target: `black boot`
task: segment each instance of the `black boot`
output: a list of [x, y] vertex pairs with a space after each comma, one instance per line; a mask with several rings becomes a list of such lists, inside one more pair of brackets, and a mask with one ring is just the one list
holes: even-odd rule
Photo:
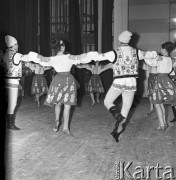
[[120, 114], [119, 115], [116, 119], [117, 119], [117, 120], [115, 124], [115, 126], [111, 134], [116, 141], [117, 143], [119, 141], [118, 137], [119, 139], [119, 136], [124, 129], [123, 125], [122, 123], [122, 128], [123, 128], [121, 132], [120, 133], [116, 132], [118, 131], [119, 124], [126, 118], [124, 117]]
[[175, 106], [172, 106], [173, 113], [174, 115], [174, 119], [169, 122], [176, 122], [176, 111]]
[[109, 111], [117, 121], [117, 118], [119, 115], [121, 111], [120, 110], [120, 109], [115, 106], [112, 106], [109, 110]]
[[20, 128], [16, 127], [15, 124], [15, 119], [14, 114], [7, 114], [7, 129], [18, 130], [20, 130]]

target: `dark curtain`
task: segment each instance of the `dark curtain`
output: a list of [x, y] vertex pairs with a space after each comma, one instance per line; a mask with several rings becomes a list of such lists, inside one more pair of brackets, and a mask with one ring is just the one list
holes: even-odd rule
[[50, 0], [40, 0], [40, 6], [39, 4], [40, 12], [40, 36], [39, 40], [40, 44], [40, 53], [45, 56], [50, 56]]
[[[81, 30], [80, 21], [79, 4], [79, 0], [69, 0], [69, 39], [70, 49], [70, 53], [74, 55], [77, 55], [82, 53], [81, 44]], [[77, 68], [73, 66], [72, 71], [75, 78], [76, 78], [80, 85], [80, 89], [78, 91], [78, 96], [82, 96], [84, 92], [84, 85], [83, 72], [82, 70]]]
[[79, 0], [69, 0], [69, 35], [70, 39], [69, 40], [70, 42], [71, 54], [78, 55], [76, 54], [80, 54], [82, 53], [81, 46], [81, 29], [80, 22], [79, 5]]
[[[113, 43], [112, 40], [112, 21], [113, 3], [115, 1], [111, 0], [103, 0], [102, 18], [102, 52], [106, 52], [111, 51], [113, 47], [112, 44]], [[113, 73], [112, 69], [109, 69], [101, 74], [100, 76], [102, 80], [105, 90], [105, 92], [107, 92], [111, 85], [113, 80]], [[103, 63], [108, 63], [109, 61], [105, 62]]]
[[104, 52], [111, 51], [112, 49], [112, 20], [113, 4], [114, 0], [103, 0], [102, 18], [102, 52]]
[[93, 5], [94, 19], [94, 37], [95, 49], [97, 52], [98, 48], [98, 0], [93, 0]]
[[37, 51], [37, 1], [35, 0], [1, 0], [0, 5], [0, 11], [1, 27], [0, 34], [2, 38], [3, 36], [3, 41], [0, 45], [4, 47], [4, 36], [8, 34], [9, 35], [13, 36], [17, 39], [19, 46], [19, 52], [24, 54], [27, 53], [32, 50], [33, 51]]

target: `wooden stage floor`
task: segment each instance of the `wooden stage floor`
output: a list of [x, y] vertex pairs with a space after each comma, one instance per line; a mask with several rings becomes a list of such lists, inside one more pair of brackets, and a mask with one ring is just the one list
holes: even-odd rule
[[[54, 109], [43, 105], [39, 109], [34, 102], [33, 97], [29, 97], [23, 98], [20, 106], [17, 112], [16, 119], [16, 125], [23, 129], [20, 131], [7, 131], [6, 172], [6, 179], [9, 180], [114, 180], [119, 179], [119, 174], [120, 164], [126, 166], [128, 162], [132, 164], [127, 168], [133, 177], [138, 168], [142, 170], [146, 177], [146, 166], [154, 167], [158, 164], [164, 168], [160, 170], [159, 176], [164, 176], [163, 174], [168, 171], [167, 167], [171, 167], [174, 174], [176, 177], [176, 124], [169, 122], [173, 117], [171, 109], [168, 105], [166, 108], [169, 127], [166, 132], [159, 132], [156, 130], [158, 126], [158, 122], [156, 113], [149, 117], [147, 115], [149, 108], [149, 103], [148, 99], [143, 98], [134, 111], [130, 112], [129, 118], [129, 122], [118, 143], [116, 143], [110, 134], [115, 122], [112, 116], [105, 108], [102, 102], [92, 107], [89, 96], [84, 96], [80, 105], [72, 110], [71, 125], [71, 132], [75, 135], [72, 137], [64, 134], [60, 131], [56, 133], [52, 130], [54, 126]], [[156, 173], [154, 169], [150, 174], [151, 180], [155, 180]], [[127, 172], [124, 172], [124, 179], [128, 179]], [[45, 99], [43, 97], [42, 104]], [[139, 172], [138, 176], [142, 176]]]

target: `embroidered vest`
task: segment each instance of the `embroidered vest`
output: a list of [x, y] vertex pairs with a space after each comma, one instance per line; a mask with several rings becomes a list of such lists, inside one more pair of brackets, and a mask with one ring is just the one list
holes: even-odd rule
[[120, 48], [115, 49], [115, 52], [117, 56], [113, 66], [113, 76], [114, 80], [116, 78], [135, 77], [139, 76], [138, 75], [138, 64], [137, 49], [135, 49], [131, 47], [131, 52], [128, 52], [128, 53], [124, 51]]
[[21, 78], [22, 76], [22, 65], [21, 61], [19, 64], [14, 64], [14, 59], [13, 61], [14, 56], [16, 53], [15, 51], [9, 50], [7, 51], [6, 52], [3, 58], [5, 64], [6, 74], [6, 78]]

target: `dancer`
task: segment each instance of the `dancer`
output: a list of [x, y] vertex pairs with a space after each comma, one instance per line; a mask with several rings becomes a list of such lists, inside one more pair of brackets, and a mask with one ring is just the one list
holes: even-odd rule
[[30, 68], [31, 70], [35, 72], [35, 76], [33, 77], [31, 89], [31, 94], [34, 94], [35, 96], [35, 101], [38, 105], [39, 108], [40, 106], [40, 97], [47, 93], [48, 92], [48, 88], [46, 79], [43, 74], [44, 74], [44, 71], [51, 68], [52, 67], [44, 67], [39, 64], [30, 63], [26, 63], [25, 66]]
[[152, 97], [154, 86], [155, 81], [157, 77], [157, 67], [153, 67], [148, 65], [145, 63], [143, 69], [149, 72], [148, 81], [148, 89], [147, 87], [148, 94], [150, 105], [150, 111], [147, 113], [149, 117], [150, 116], [153, 114], [154, 110], [154, 104], [152, 102]]
[[176, 61], [173, 61], [170, 56], [170, 54], [174, 47], [172, 42], [167, 42], [161, 45], [161, 60], [159, 61], [154, 60], [149, 62], [148, 61], [149, 65], [158, 67], [157, 68], [157, 77], [155, 81], [155, 87], [153, 91], [152, 98], [152, 103], [154, 103], [156, 108], [159, 121], [158, 131], [165, 131], [168, 127], [168, 125], [166, 121], [165, 113], [165, 109], [164, 104], [171, 104], [175, 109], [176, 101], [176, 86], [173, 81], [169, 78], [169, 74], [172, 70], [172, 68], [176, 66]]
[[[175, 84], [176, 84], [176, 68], [173, 68], [172, 72], [169, 74], [170, 78], [172, 79]], [[176, 60], [176, 45], [175, 43], [173, 51], [170, 53], [171, 58], [174, 60]], [[176, 110], [175, 106], [171, 106], [172, 108], [173, 113], [174, 117], [175, 118], [170, 121], [171, 122], [176, 122]]]
[[[75, 67], [82, 68], [86, 68], [86, 69], [91, 71], [92, 73], [92, 74], [88, 83], [88, 92], [90, 95], [92, 102], [92, 107], [96, 102], [97, 100], [97, 103], [100, 103], [100, 95], [104, 93], [105, 92], [103, 86], [102, 81], [99, 75], [100, 74], [106, 70], [110, 68], [112, 68], [112, 63], [108, 63], [110, 64], [104, 66], [100, 65], [98, 61], [94, 63], [96, 64], [94, 65], [78, 65]], [[94, 97], [96, 94], [96, 100], [95, 102], [95, 97]]]
[[[113, 63], [113, 77], [114, 79], [112, 84], [106, 95], [104, 102], [105, 107], [106, 107], [116, 120], [115, 127], [112, 133], [111, 134], [115, 139], [118, 143], [118, 139], [120, 134], [124, 129], [123, 125], [125, 122], [127, 118], [130, 109], [133, 102], [134, 96], [136, 89], [136, 79], [138, 75], [138, 59], [142, 60], [146, 58], [157, 58], [157, 53], [153, 51], [151, 52], [146, 52], [133, 48], [128, 44], [130, 41], [132, 34], [131, 32], [127, 31], [123, 31], [119, 36], [118, 38], [121, 46], [112, 51], [105, 53], [100, 54], [97, 58], [98, 61], [108, 60]], [[121, 110], [115, 106], [114, 102], [117, 98], [117, 97], [122, 94], [122, 108]]]
[[59, 120], [61, 110], [61, 106], [63, 103], [64, 107], [64, 111], [63, 114], [64, 118], [63, 133], [66, 134], [70, 135], [69, 120], [70, 114], [70, 110], [72, 105], [76, 105], [77, 101], [77, 93], [75, 80], [73, 76], [70, 72], [71, 68], [74, 64], [76, 65], [82, 63], [88, 63], [92, 61], [97, 54], [97, 52], [91, 52], [79, 55], [64, 54], [66, 48], [65, 44], [63, 40], [61, 40], [56, 43], [55, 48], [56, 56], [50, 57], [44, 57], [40, 55], [37, 56], [42, 60], [39, 63], [43, 66], [49, 66], [53, 67], [56, 71], [57, 73], [54, 77], [49, 88], [49, 90], [44, 104], [49, 106], [51, 107], [55, 107], [55, 126], [53, 130], [56, 132], [59, 130], [60, 123]]
[[18, 92], [19, 82], [22, 75], [22, 61], [32, 61], [37, 62], [37, 54], [33, 52], [31, 52], [27, 55], [23, 55], [19, 53], [18, 52], [18, 43], [16, 39], [14, 37], [7, 35], [6, 37], [5, 35], [5, 40], [7, 47], [6, 51], [3, 57], [3, 60], [5, 64], [5, 68], [6, 70], [5, 75], [6, 85], [8, 97], [7, 119], [7, 129], [17, 130], [21, 130], [15, 124], [15, 116], [14, 114], [16, 105], [17, 105]]

